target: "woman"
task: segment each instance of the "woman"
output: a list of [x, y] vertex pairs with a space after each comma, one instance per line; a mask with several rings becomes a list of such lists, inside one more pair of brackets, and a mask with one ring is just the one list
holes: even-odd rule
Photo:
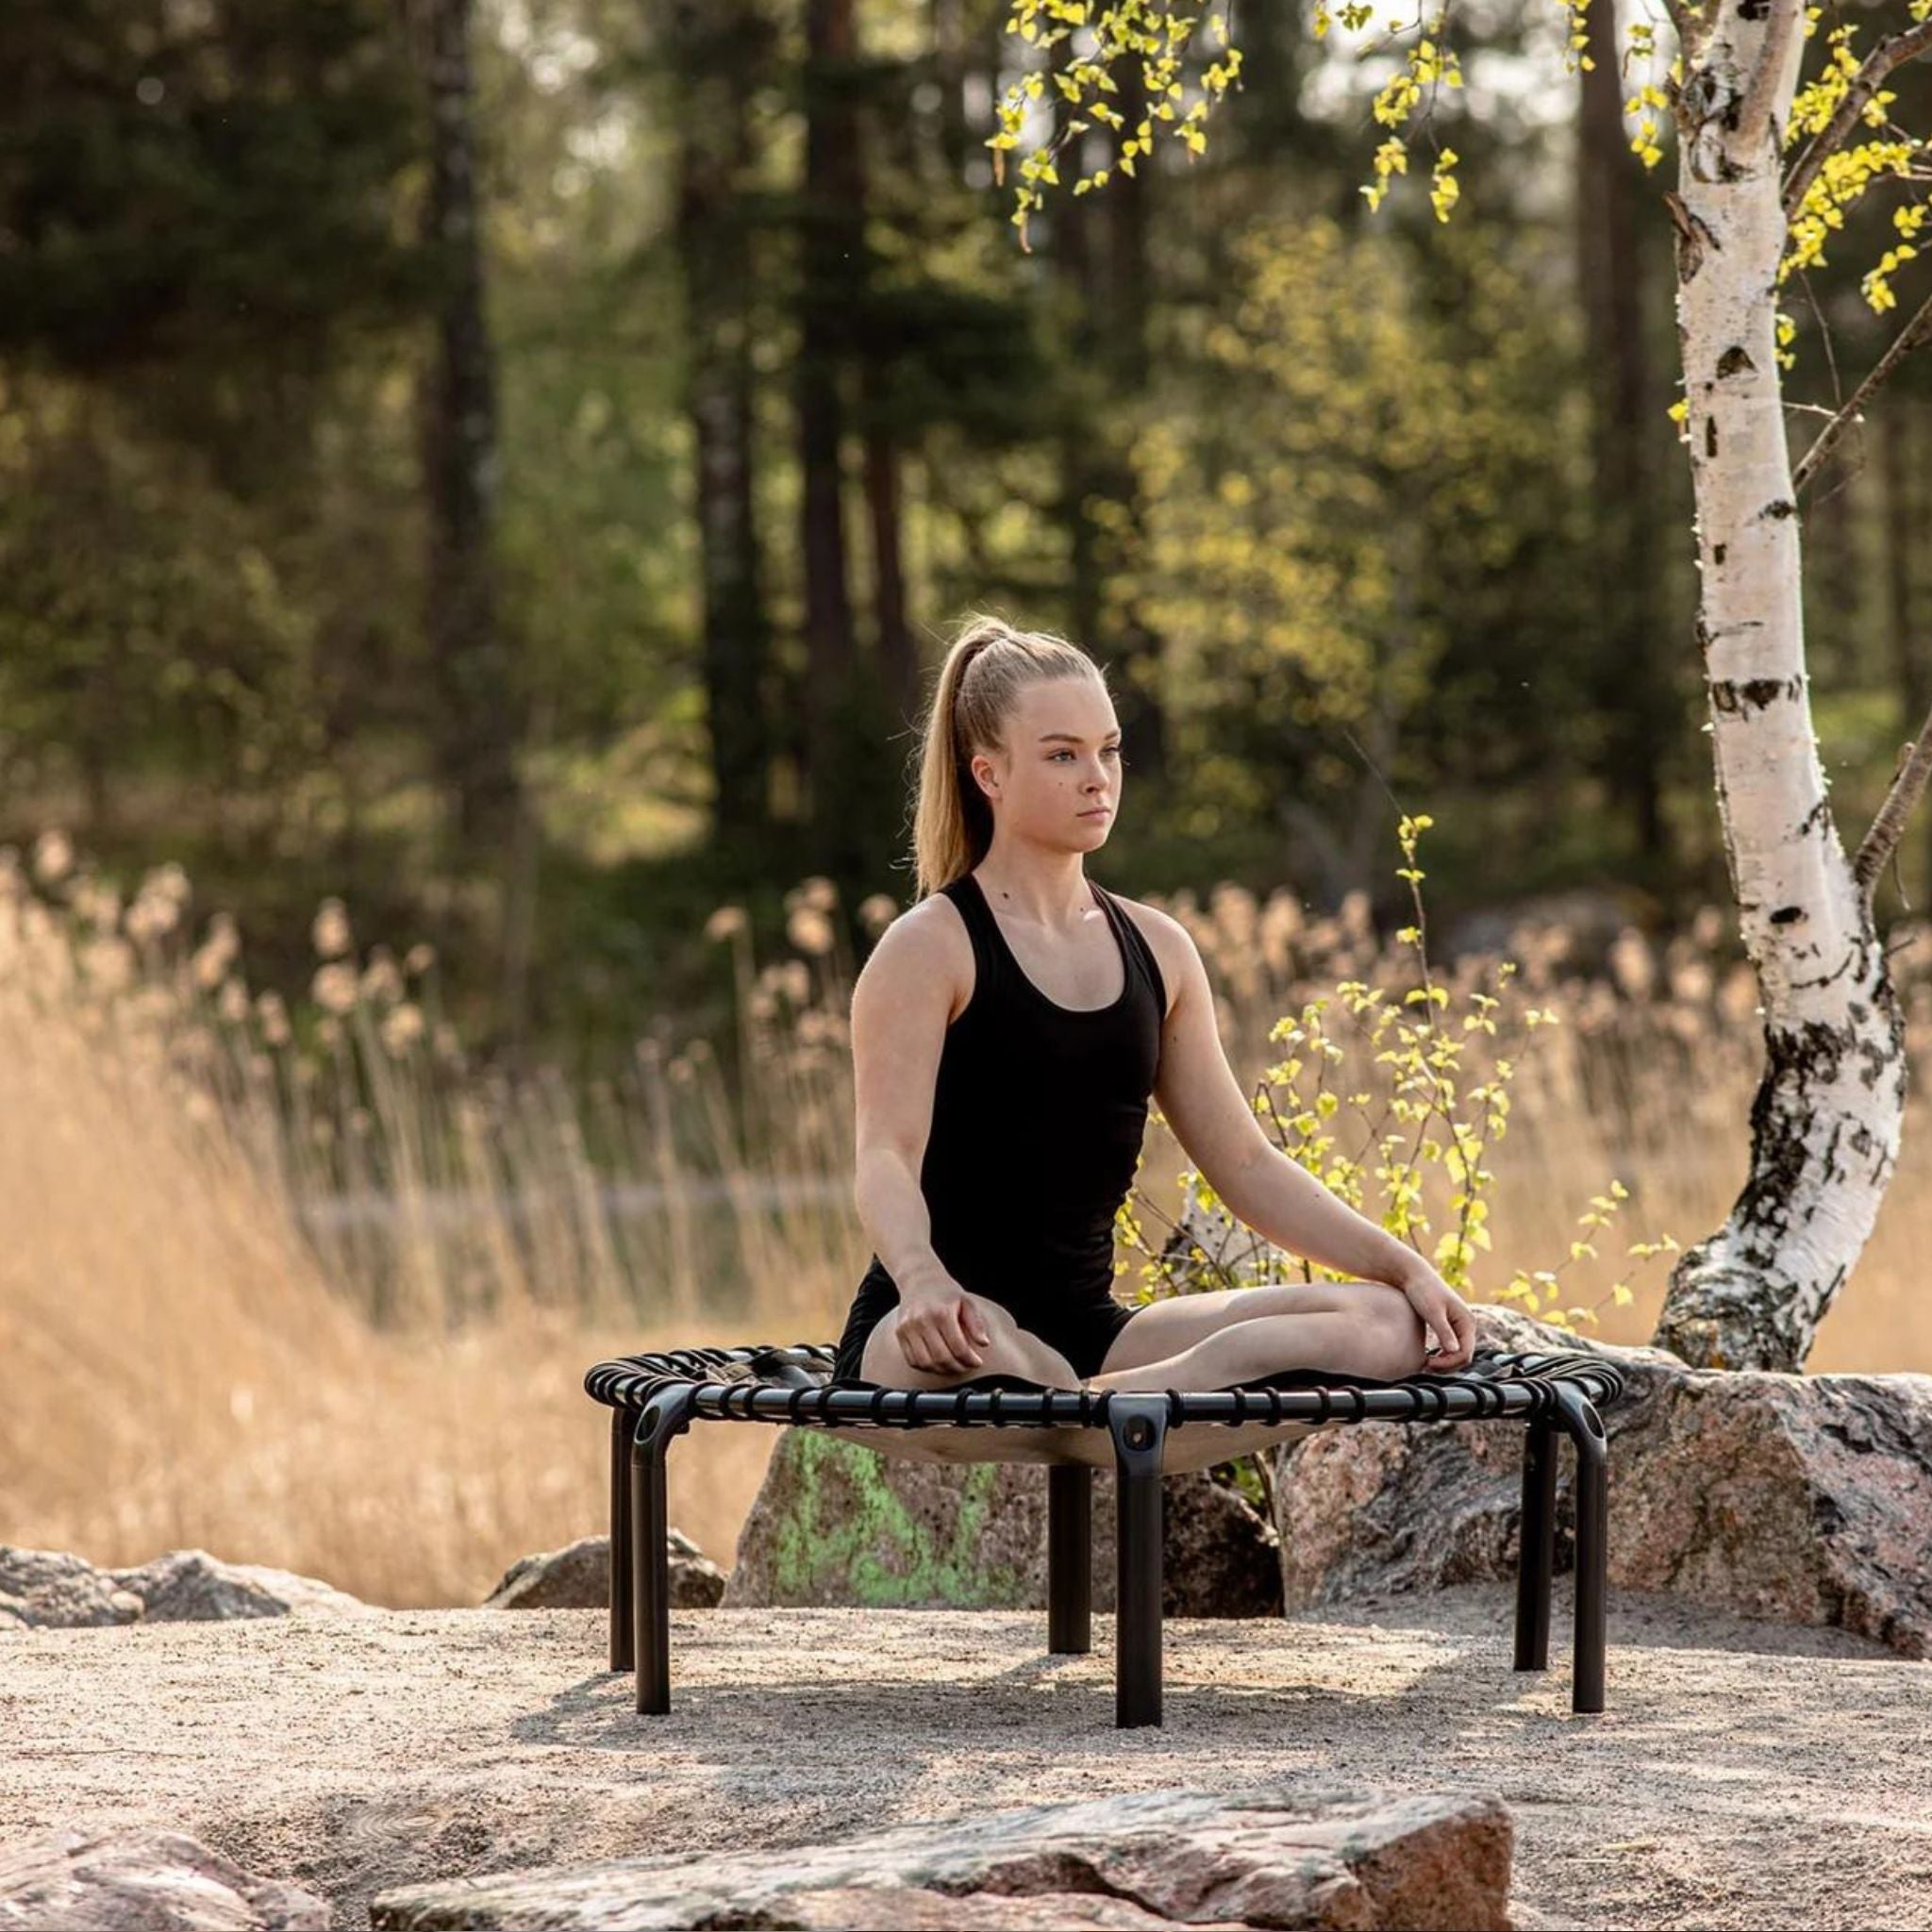
[[[849, 1310], [835, 1374], [882, 1386], [932, 1390], [996, 1376], [1089, 1391], [1224, 1388], [1297, 1367], [1382, 1380], [1466, 1365], [1474, 1341], [1469, 1307], [1415, 1252], [1359, 1214], [1267, 1141], [1224, 1056], [1206, 970], [1187, 928], [1161, 911], [1107, 891], [1084, 874], [1085, 856], [1105, 844], [1121, 802], [1121, 737], [1103, 671], [1073, 642], [978, 617], [951, 644], [926, 721], [914, 834], [921, 900], [888, 928], [858, 975], [851, 1005], [857, 1102], [857, 1208], [876, 1250]], [[1230, 1211], [1267, 1240], [1364, 1279], [1188, 1293], [1132, 1309], [1113, 1299], [1113, 1222], [1136, 1171], [1151, 1092], [1192, 1163]]]

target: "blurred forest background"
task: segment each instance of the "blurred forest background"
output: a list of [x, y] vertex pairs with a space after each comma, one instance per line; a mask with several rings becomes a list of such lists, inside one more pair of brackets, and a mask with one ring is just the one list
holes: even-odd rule
[[[474, 1590], [521, 1548], [596, 1523], [599, 1434], [575, 1381], [601, 1345], [834, 1334], [867, 1245], [849, 1212], [849, 974], [908, 892], [908, 782], [927, 679], [952, 624], [979, 608], [1074, 636], [1111, 667], [1130, 768], [1101, 879], [1189, 913], [1226, 994], [1229, 1046], [1252, 1075], [1274, 1019], [1344, 972], [1371, 973], [1412, 907], [1396, 876], [1398, 812], [1426, 811], [1431, 947], [1527, 958], [1525, 985], [1581, 1022], [1517, 1131], [1524, 1168], [1495, 1260], [1561, 1252], [1591, 1191], [1622, 1173], [1652, 1229], [1702, 1236], [1738, 1186], [1758, 1051], [1703, 739], [1689, 477], [1668, 408], [1678, 393], [1666, 176], [1634, 158], [1610, 0], [1591, 8], [1591, 69], [1566, 75], [1559, 7], [1498, 0], [1459, 9], [1452, 39], [1469, 83], [1438, 108], [1464, 185], [1447, 225], [1414, 180], [1368, 211], [1371, 72], [1283, 4], [1238, 8], [1242, 74], [1198, 159], [1170, 142], [1091, 197], [1050, 196], [1022, 249], [985, 143], [1026, 50], [989, 0], [14, 0], [0, 16], [0, 834], [8, 903], [0, 1334], [15, 1374], [0, 1443], [33, 1473], [12, 1532], [132, 1561], [165, 1535], [308, 1568], [398, 1602]], [[1932, 698], [1932, 391], [1909, 363], [1804, 505], [1811, 695], [1842, 821], [1861, 829]], [[1893, 333], [1857, 289], [1890, 232], [1875, 194], [1823, 268], [1791, 286], [1793, 440], [1847, 393]], [[1820, 1351], [1869, 1366], [1932, 1366], [1932, 1331], [1900, 1323], [1916, 1122], [1876, 1245]], [[132, 1386], [125, 1456], [96, 1434], [100, 1343], [111, 1333]], [[462, 1350], [475, 1399], [507, 1420], [493, 1460], [435, 1399]], [[1932, 836], [1916, 826], [1885, 898], [1932, 893]], [[1905, 125], [1932, 122], [1912, 65], [1892, 76]], [[313, 1433], [361, 1457], [325, 1494]], [[1548, 945], [1513, 922], [1536, 906], [1561, 915]]]
[[[1130, 892], [1232, 878], [1331, 909], [1354, 887], [1394, 912], [1389, 791], [1438, 819], [1438, 910], [1614, 878], [1659, 926], [1724, 887], [1693, 644], [1688, 473], [1665, 410], [1677, 394], [1665, 179], [1633, 158], [1607, 5], [1588, 74], [1562, 73], [1560, 11], [1500, 0], [1457, 29], [1469, 85], [1440, 108], [1466, 199], [1441, 225], [1417, 181], [1373, 216], [1361, 201], [1368, 78], [1283, 6], [1241, 8], [1241, 84], [1201, 158], [1170, 142], [1093, 198], [1053, 197], [1022, 253], [984, 142], [1023, 55], [995, 0], [15, 0], [0, 32], [0, 838], [56, 824], [121, 874], [170, 858], [239, 923], [258, 978], [298, 991], [313, 906], [340, 894], [366, 937], [433, 943], [473, 1042], [608, 1061], [654, 1013], [724, 1017], [702, 918], [727, 896], [775, 935], [784, 883], [825, 874], [844, 905], [905, 887], [907, 756], [942, 629], [979, 605], [1076, 637], [1114, 667], [1131, 763], [1127, 808], [1095, 871]], [[1874, 804], [1932, 693], [1924, 524], [1932, 421], [1924, 372], [1909, 368], [1807, 508], [1811, 655], [1827, 763], [1848, 813]], [[1857, 292], [1871, 249], [1855, 234], [1788, 304], [1800, 326], [1794, 402], [1831, 404], [1890, 338]], [[1928, 890], [1924, 837], [1903, 867], [1913, 904]]]

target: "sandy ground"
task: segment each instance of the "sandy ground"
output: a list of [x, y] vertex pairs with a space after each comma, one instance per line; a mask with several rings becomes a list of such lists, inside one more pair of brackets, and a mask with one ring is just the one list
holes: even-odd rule
[[1569, 1710], [1569, 1588], [1558, 1579], [1549, 1674], [1510, 1670], [1510, 1591], [1491, 1585], [1276, 1622], [1170, 1622], [1164, 1727], [1118, 1732], [1112, 1725], [1112, 1618], [1096, 1616], [1091, 1655], [1049, 1659], [1042, 1613], [779, 1609], [675, 1612], [672, 1713], [639, 1719], [628, 1681], [603, 1671], [601, 1613], [454, 1610], [0, 1636], [0, 1834], [148, 1821], [187, 1830], [252, 1869], [328, 1893], [340, 1926], [364, 1926], [370, 1894], [399, 1883], [609, 1855], [804, 1843], [909, 1820], [1148, 1787], [1227, 1788], [1300, 1774], [1400, 1790], [1495, 1790], [1516, 1818], [1514, 1904], [1523, 1925], [1593, 1927], [1926, 1927], [1932, 1914], [1932, 1670], [1845, 1634], [1750, 1624], [1624, 1591], [1611, 1592], [1608, 1711], [1580, 1718]]

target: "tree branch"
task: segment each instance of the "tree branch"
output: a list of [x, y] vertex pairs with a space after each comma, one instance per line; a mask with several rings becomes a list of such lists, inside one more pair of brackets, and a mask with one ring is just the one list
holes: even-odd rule
[[1885, 800], [1859, 847], [1852, 869], [1868, 916], [1878, 876], [1899, 842], [1907, 821], [1932, 775], [1932, 714], [1928, 714], [1891, 784]]
[[1804, 8], [1804, 0], [1774, 0], [1774, 9], [1740, 115], [1738, 140], [1740, 150], [1749, 151], [1764, 134], [1796, 26]]
[[1795, 214], [1824, 162], [1842, 143], [1887, 76], [1898, 66], [1932, 48], [1932, 19], [1878, 43], [1859, 67], [1828, 124], [1812, 139], [1789, 175], [1781, 195], [1788, 223]]
[[1928, 296], [1863, 381], [1817, 436], [1792, 473], [1793, 497], [1802, 491], [1827, 459], [1844, 433], [1908, 354], [1932, 334], [1932, 294]]

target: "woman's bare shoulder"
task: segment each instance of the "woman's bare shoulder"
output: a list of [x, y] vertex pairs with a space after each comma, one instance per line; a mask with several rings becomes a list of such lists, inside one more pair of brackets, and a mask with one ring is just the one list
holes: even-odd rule
[[936, 983], [946, 990], [949, 1015], [963, 1006], [973, 988], [974, 956], [971, 938], [959, 910], [945, 894], [935, 891], [900, 911], [887, 925], [865, 960], [860, 976], [875, 987], [929, 993]]

